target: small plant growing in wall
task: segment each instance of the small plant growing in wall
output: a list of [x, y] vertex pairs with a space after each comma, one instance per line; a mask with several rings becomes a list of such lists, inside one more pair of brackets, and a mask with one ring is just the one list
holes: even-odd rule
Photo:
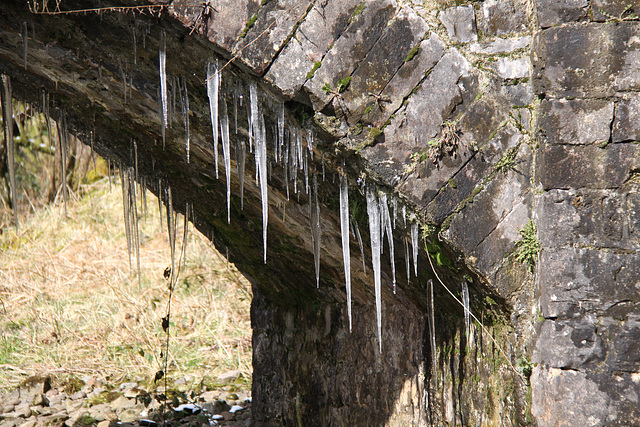
[[521, 235], [521, 239], [515, 243], [515, 256], [516, 260], [529, 266], [530, 271], [532, 272], [536, 262], [537, 256], [541, 249], [541, 245], [536, 236], [536, 226], [531, 218], [524, 228], [519, 230]]
[[640, 18], [637, 14], [632, 12], [632, 5], [628, 4], [618, 16], [615, 16], [599, 8], [600, 13], [607, 17], [609, 23], [610, 22], [634, 21], [638, 21]]

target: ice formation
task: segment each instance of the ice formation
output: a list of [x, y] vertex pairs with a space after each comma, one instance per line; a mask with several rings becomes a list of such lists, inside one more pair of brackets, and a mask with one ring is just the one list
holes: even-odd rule
[[367, 210], [369, 218], [369, 223], [374, 279], [376, 311], [379, 346], [379, 351], [382, 352], [382, 339], [381, 316], [381, 281], [380, 258], [381, 248], [382, 244], [381, 239], [381, 223], [378, 198], [376, 196], [374, 187], [369, 185], [366, 189]]
[[469, 335], [470, 311], [470, 307], [469, 294], [468, 285], [466, 281], [463, 281], [461, 294], [463, 305], [464, 311], [465, 329], [465, 333], [468, 338]]
[[163, 32], [161, 39], [159, 54], [159, 62], [160, 84], [161, 103], [162, 119], [162, 126], [163, 146], [163, 150], [165, 145], [165, 131], [167, 126], [168, 120], [168, 111], [167, 88], [166, 61], [166, 45], [165, 36]]
[[386, 233], [390, 251], [390, 257], [392, 272], [393, 292], [396, 293], [396, 282], [395, 265], [394, 248], [393, 229], [390, 215], [387, 200], [387, 196], [385, 193], [381, 193], [379, 199], [379, 209], [381, 217], [381, 251], [383, 246], [383, 240]]
[[418, 254], [418, 224], [414, 222], [414, 223], [411, 224], [411, 236], [413, 251], [414, 273], [417, 278], [417, 274], [418, 270], [417, 268]]
[[214, 158], [216, 178], [218, 178], [218, 147], [219, 131], [218, 133], [219, 120], [218, 103], [220, 79], [220, 74], [216, 65], [209, 63], [207, 69], [207, 91], [209, 102], [213, 141]]
[[351, 300], [351, 273], [350, 256], [349, 221], [348, 186], [348, 180], [345, 175], [341, 175], [339, 192], [340, 198], [340, 217], [341, 229], [342, 247], [344, 266], [345, 279], [349, 325], [349, 329], [351, 333], [352, 327]]

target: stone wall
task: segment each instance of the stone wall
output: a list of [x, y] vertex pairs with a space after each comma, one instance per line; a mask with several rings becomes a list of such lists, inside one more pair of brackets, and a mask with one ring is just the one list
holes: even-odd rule
[[[53, 117], [66, 114], [77, 135], [95, 135], [97, 151], [131, 166], [131, 138], [137, 139], [141, 173], [154, 192], [171, 185], [179, 211], [188, 202], [193, 203], [196, 223], [254, 284], [254, 414], [257, 425], [335, 424], [340, 425], [629, 425], [637, 421], [639, 388], [637, 230], [639, 139], [640, 25], [622, 1], [487, 0], [483, 2], [413, 0], [219, 1], [212, 8], [190, 7], [186, 0], [176, 0], [156, 18], [145, 15], [30, 15], [17, 0], [5, 7], [0, 44], [0, 72], [12, 75], [16, 96], [37, 104], [43, 91], [54, 95]], [[287, 132], [301, 132], [312, 149], [308, 168], [317, 176], [322, 222], [321, 281], [316, 290], [308, 190], [289, 197], [289, 177], [270, 148], [268, 262], [263, 265], [260, 193], [255, 185], [245, 185], [244, 207], [239, 198], [238, 157], [233, 157], [231, 223], [226, 222], [225, 181], [214, 177], [204, 71], [209, 61], [223, 64], [232, 59], [222, 74], [224, 100], [240, 125], [231, 136], [233, 151], [248, 135], [248, 84], [257, 82], [269, 140], [277, 140], [280, 109], [284, 104]], [[403, 254], [411, 229], [400, 220], [394, 232], [398, 292], [393, 290], [387, 247], [382, 264], [382, 354], [378, 348], [371, 266], [362, 267], [357, 241], [352, 235], [353, 330], [349, 332], [337, 205], [337, 184], [341, 175], [349, 177], [352, 216], [363, 235], [365, 259], [371, 259], [362, 181], [374, 184], [421, 224], [430, 260], [421, 250], [418, 278], [406, 273]], [[182, 78], [190, 91], [192, 148], [191, 162], [184, 161], [184, 130], [174, 123], [160, 146], [157, 53], [162, 30], [166, 33], [169, 75]], [[467, 333], [462, 308], [435, 276], [460, 299], [462, 280], [469, 282], [471, 310], [486, 327], [473, 320]], [[24, 71], [21, 35], [26, 20], [34, 27]], [[539, 240], [543, 250], [521, 256], [526, 227], [529, 239]], [[129, 103], [122, 103], [122, 72], [131, 78]], [[431, 317], [428, 280], [434, 280], [434, 313]], [[138, 45], [133, 56], [131, 34], [138, 32]], [[256, 174], [249, 159], [246, 176]], [[430, 328], [436, 328], [434, 349]]]

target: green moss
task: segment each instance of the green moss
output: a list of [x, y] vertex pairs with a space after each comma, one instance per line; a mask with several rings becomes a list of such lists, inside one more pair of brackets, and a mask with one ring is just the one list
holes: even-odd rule
[[269, 1], [270, 0], [262, 0], [261, 2], [261, 6], [262, 6], [266, 5]]
[[457, 185], [455, 181], [456, 180], [450, 179], [448, 181], [449, 186], [453, 189], [457, 189]]
[[404, 61], [406, 63], [412, 60], [419, 50], [419, 45], [417, 45], [410, 50]]
[[338, 81], [337, 88], [338, 93], [341, 93], [345, 91], [348, 87], [353, 77], [349, 76]]
[[531, 272], [532, 272], [536, 262], [537, 256], [541, 249], [541, 245], [537, 238], [535, 223], [530, 219], [523, 229], [519, 230], [522, 238], [515, 243], [515, 254], [516, 260], [529, 266]]
[[312, 70], [309, 71], [306, 76], [307, 80], [312, 79], [315, 74], [315, 73], [320, 67], [322, 63], [320, 62], [322, 61], [318, 61], [314, 63]]
[[374, 127], [372, 127], [369, 132], [368, 137], [368, 139], [375, 140], [379, 135], [383, 133], [383, 131], [378, 128]]
[[348, 23], [350, 24], [351, 23], [363, 12], [366, 6], [366, 1], [362, 1], [356, 8], [349, 19]]
[[239, 38], [241, 39], [245, 37], [250, 29], [252, 28], [256, 21], [258, 17], [258, 12], [256, 12], [250, 19], [247, 23], [241, 34]]

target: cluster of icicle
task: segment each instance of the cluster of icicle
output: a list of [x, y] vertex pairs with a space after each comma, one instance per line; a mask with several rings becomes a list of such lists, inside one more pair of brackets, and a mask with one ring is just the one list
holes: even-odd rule
[[[314, 135], [311, 129], [302, 129], [292, 124], [285, 125], [285, 110], [283, 102], [276, 107], [277, 122], [273, 131], [273, 141], [267, 142], [264, 113], [257, 84], [253, 81], [249, 86], [249, 102], [246, 103], [240, 83], [225, 86], [233, 102], [233, 117], [235, 137], [235, 157], [239, 182], [240, 199], [242, 209], [247, 151], [254, 153], [256, 174], [255, 179], [261, 195], [263, 227], [263, 262], [267, 262], [268, 187], [272, 162], [279, 164], [283, 169], [287, 200], [292, 192], [299, 197], [302, 192], [309, 198], [309, 216], [317, 286], [320, 286], [320, 259], [322, 232], [320, 206], [318, 198], [318, 176], [310, 168], [314, 153]], [[378, 193], [372, 183], [365, 187], [372, 253], [379, 348], [382, 352], [381, 303], [381, 257], [385, 235], [388, 243], [394, 294], [396, 291], [395, 251], [393, 233], [399, 212], [397, 199], [388, 202], [386, 193]], [[206, 83], [212, 131], [215, 175], [219, 178], [219, 153], [218, 144], [222, 144], [223, 163], [225, 170], [227, 205], [227, 221], [230, 222], [231, 161], [230, 122], [227, 98], [223, 92], [222, 72], [217, 63], [209, 63], [206, 72]], [[339, 185], [340, 207], [340, 224], [348, 311], [349, 329], [352, 330], [351, 300], [351, 267], [350, 240], [351, 234], [357, 239], [362, 257], [363, 270], [366, 274], [363, 243], [358, 224], [349, 217], [349, 184], [346, 174], [340, 174]], [[167, 89], [166, 58], [164, 43], [161, 43], [160, 60], [160, 77], [161, 119], [163, 130], [171, 124], [170, 93]], [[418, 226], [414, 221], [410, 226], [410, 236], [403, 238], [407, 273], [409, 279], [411, 259], [414, 267], [413, 272], [417, 277], [418, 241]], [[189, 103], [186, 84], [183, 79], [183, 84], [176, 84], [180, 93], [172, 97], [181, 99], [187, 144], [187, 162], [189, 158]], [[239, 107], [246, 107], [248, 120], [246, 141], [238, 134], [237, 113]], [[405, 229], [407, 225], [406, 206], [401, 211]], [[267, 153], [267, 144], [272, 152], [270, 157]], [[409, 240], [412, 247], [412, 258], [409, 249]], [[324, 163], [321, 177], [324, 181]]]

